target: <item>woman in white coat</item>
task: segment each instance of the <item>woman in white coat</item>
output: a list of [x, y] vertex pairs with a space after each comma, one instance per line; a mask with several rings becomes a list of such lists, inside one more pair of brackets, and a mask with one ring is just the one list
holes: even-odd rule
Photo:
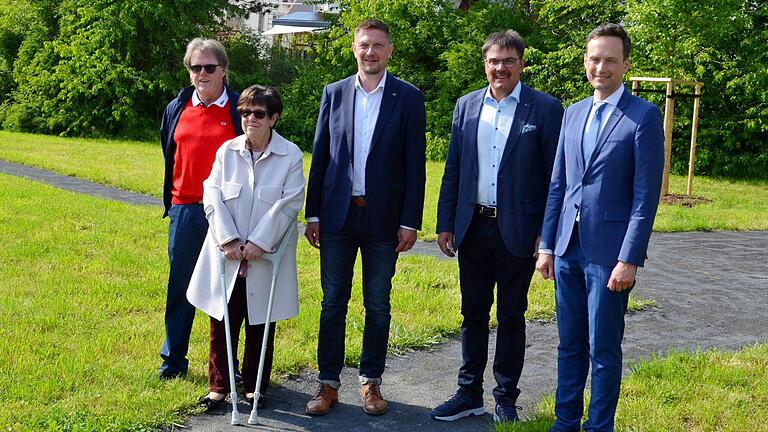
[[[237, 107], [245, 134], [223, 143], [217, 152], [210, 176], [204, 183], [203, 206], [210, 227], [187, 292], [190, 303], [210, 315], [209, 393], [198, 400], [198, 404], [210, 410], [223, 405], [225, 394], [229, 393], [228, 366], [219, 273], [219, 255], [223, 249], [225, 257], [225, 280], [229, 302], [228, 309], [231, 324], [233, 353], [237, 353], [238, 338], [241, 325], [245, 319], [245, 346], [241, 365], [246, 401], [253, 403], [260, 351], [265, 325], [267, 303], [271, 282], [272, 268], [270, 263], [260, 258], [264, 253], [275, 252], [286, 230], [295, 219], [302, 206], [305, 181], [302, 169], [302, 150], [275, 132], [274, 126], [282, 111], [282, 101], [276, 89], [266, 86], [253, 85], [241, 93]], [[260, 394], [265, 396], [271, 371], [275, 321], [287, 319], [298, 314], [298, 291], [296, 261], [297, 232], [293, 231], [285, 238], [289, 243], [279, 269]], [[247, 261], [247, 276], [242, 277], [241, 261]], [[260, 398], [258, 407], [263, 407], [267, 400]]]

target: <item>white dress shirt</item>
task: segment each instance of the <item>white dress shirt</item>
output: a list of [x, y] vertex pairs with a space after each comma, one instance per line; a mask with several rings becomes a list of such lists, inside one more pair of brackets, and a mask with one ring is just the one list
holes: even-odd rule
[[352, 196], [365, 196], [365, 182], [366, 164], [374, 131], [379, 113], [387, 75], [386, 70], [381, 79], [374, 90], [370, 92], [365, 91], [358, 76], [356, 76], [355, 83], [354, 128], [353, 154], [352, 175], [353, 185]]
[[193, 108], [201, 104], [205, 107], [213, 105], [217, 105], [223, 108], [228, 101], [228, 95], [226, 89], [223, 89], [221, 95], [212, 103], [206, 106], [203, 101], [199, 97], [196, 90], [193, 93], [191, 99]]
[[497, 184], [499, 167], [512, 124], [521, 93], [521, 85], [519, 81], [510, 95], [498, 102], [491, 95], [490, 87], [486, 90], [480, 115], [477, 132], [478, 178], [477, 203], [495, 208], [497, 204]]

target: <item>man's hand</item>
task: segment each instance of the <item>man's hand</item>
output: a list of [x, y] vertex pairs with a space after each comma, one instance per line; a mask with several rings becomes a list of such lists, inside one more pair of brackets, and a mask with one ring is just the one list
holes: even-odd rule
[[319, 249], [320, 245], [319, 239], [320, 231], [319, 222], [312, 222], [308, 223], [304, 234], [311, 246]]
[[637, 265], [626, 263], [619, 261], [613, 270], [609, 279], [607, 287], [612, 291], [619, 292], [632, 287], [634, 285], [637, 269]]
[[250, 242], [246, 242], [242, 249], [243, 256], [245, 260], [255, 260], [260, 258], [265, 252], [263, 249], [249, 241]]
[[544, 279], [554, 279], [554, 260], [552, 255], [544, 253], [539, 253], [536, 264], [536, 268], [541, 274]]
[[439, 232], [437, 242], [440, 249], [446, 256], [451, 257], [455, 257], [454, 242], [454, 233], [450, 232]]
[[415, 243], [417, 238], [416, 230], [407, 229], [402, 227], [398, 230], [397, 237], [399, 242], [394, 252], [405, 252], [411, 249]]
[[239, 239], [235, 239], [221, 246], [224, 253], [225, 259], [236, 261], [240, 261], [244, 259], [243, 252], [242, 254], [241, 247], [242, 243]]

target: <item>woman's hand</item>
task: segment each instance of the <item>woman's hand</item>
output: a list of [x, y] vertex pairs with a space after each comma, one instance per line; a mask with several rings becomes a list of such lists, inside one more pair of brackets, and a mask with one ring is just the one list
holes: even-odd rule
[[235, 239], [223, 245], [222, 246], [225, 258], [229, 260], [238, 261], [245, 259], [241, 246], [243, 245], [239, 239]]
[[243, 259], [248, 260], [255, 260], [260, 258], [266, 252], [258, 246], [254, 244], [249, 241], [245, 243], [243, 250]]

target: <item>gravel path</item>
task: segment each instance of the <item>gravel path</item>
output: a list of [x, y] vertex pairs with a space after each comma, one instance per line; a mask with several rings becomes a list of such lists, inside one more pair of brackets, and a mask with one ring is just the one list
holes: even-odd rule
[[[625, 374], [633, 362], [670, 350], [692, 350], [712, 348], [735, 349], [768, 339], [768, 232], [698, 232], [691, 233], [653, 234], [646, 267], [639, 272], [636, 296], [656, 300], [659, 308], [629, 315], [624, 339]], [[269, 390], [269, 408], [260, 412], [260, 426], [229, 426], [230, 415], [227, 411], [190, 417], [182, 430], [198, 432], [240, 431], [246, 428], [277, 431], [367, 431], [376, 430], [399, 431], [467, 431], [488, 430], [491, 415], [448, 423], [437, 422], [429, 419], [429, 411], [455, 391], [456, 374], [460, 363], [460, 346], [457, 339], [450, 339], [432, 350], [415, 352], [389, 359], [381, 391], [390, 402], [390, 410], [381, 417], [371, 417], [361, 412], [356, 369], [344, 368], [339, 406], [326, 416], [311, 419], [302, 412], [315, 387], [315, 372], [308, 371]], [[556, 357], [557, 331], [553, 322], [533, 322], [528, 325], [527, 357], [520, 385], [523, 417], [532, 412], [542, 395], [553, 393], [556, 385]], [[158, 199], [97, 185], [44, 171], [0, 161], [0, 171], [49, 183], [61, 188], [136, 204], [160, 204]], [[437, 245], [419, 242], [415, 252], [437, 255]], [[486, 390], [492, 388], [493, 379], [489, 369], [485, 373]], [[486, 410], [493, 410], [493, 399], [487, 390]], [[248, 406], [240, 405], [244, 423], [247, 418]]]

